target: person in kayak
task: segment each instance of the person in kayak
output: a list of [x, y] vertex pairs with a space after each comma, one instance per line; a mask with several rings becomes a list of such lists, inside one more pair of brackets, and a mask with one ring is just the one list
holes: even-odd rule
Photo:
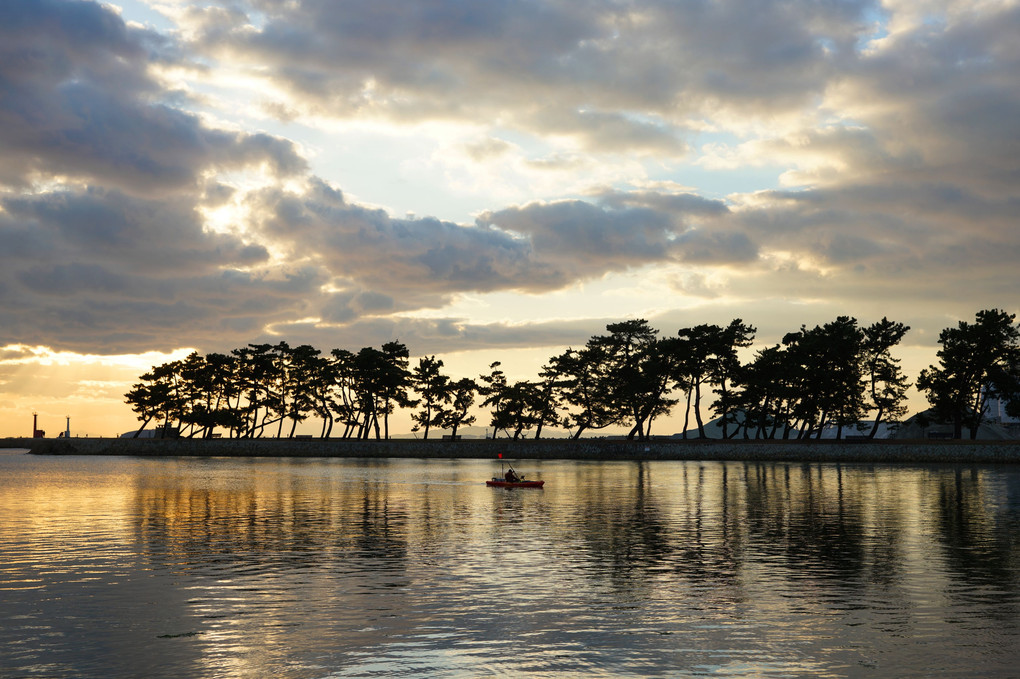
[[520, 479], [516, 472], [510, 467], [506, 472], [504, 476], [506, 482], [513, 483], [519, 482]]

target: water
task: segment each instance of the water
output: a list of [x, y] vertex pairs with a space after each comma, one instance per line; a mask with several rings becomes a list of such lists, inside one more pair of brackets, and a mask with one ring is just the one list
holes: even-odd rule
[[521, 470], [547, 482], [544, 490], [494, 489], [483, 484], [497, 466], [483, 461], [66, 458], [0, 454], [0, 677], [348, 677], [435, 676], [1016, 677], [1020, 670], [1020, 469], [1013, 467], [904, 467], [808, 464], [521, 462]]

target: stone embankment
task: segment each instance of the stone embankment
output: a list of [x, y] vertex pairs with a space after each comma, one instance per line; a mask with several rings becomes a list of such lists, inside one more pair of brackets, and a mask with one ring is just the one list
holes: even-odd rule
[[651, 460], [720, 460], [755, 461], [901, 463], [1020, 463], [1020, 441], [742, 441], [658, 439], [646, 442], [611, 439], [475, 440], [454, 441], [394, 439], [381, 441], [260, 439], [167, 440], [137, 439], [72, 438], [68, 439], [0, 439], [0, 448], [27, 448], [34, 454], [63, 455], [189, 456], [194, 457], [296, 457], [461, 458], [493, 459], [501, 455], [507, 459]]

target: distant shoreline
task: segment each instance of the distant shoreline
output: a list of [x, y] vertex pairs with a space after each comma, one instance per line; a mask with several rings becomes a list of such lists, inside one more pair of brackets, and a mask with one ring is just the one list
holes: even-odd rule
[[504, 459], [754, 461], [876, 463], [1020, 464], [1020, 441], [912, 441], [890, 440], [860, 441], [774, 441], [657, 439], [642, 442], [613, 439], [542, 439], [538, 440], [474, 439], [456, 441], [400, 439], [381, 440], [299, 439], [145, 439], [89, 438], [51, 439], [10, 438], [0, 440], [0, 448], [24, 448], [37, 455], [100, 455], [154, 457], [233, 457], [438, 458], [497, 459], [501, 453]]

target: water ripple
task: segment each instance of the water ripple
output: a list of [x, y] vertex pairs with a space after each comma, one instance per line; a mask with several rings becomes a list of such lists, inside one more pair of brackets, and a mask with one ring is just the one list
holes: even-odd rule
[[1020, 473], [1008, 467], [984, 468], [695, 463], [537, 463], [527, 472], [548, 482], [540, 492], [486, 488], [491, 465], [481, 461], [155, 460], [5, 456], [0, 459], [0, 582], [5, 615], [0, 626], [0, 676], [161, 677], [222, 677], [509, 676], [1008, 677], [1020, 660]]

